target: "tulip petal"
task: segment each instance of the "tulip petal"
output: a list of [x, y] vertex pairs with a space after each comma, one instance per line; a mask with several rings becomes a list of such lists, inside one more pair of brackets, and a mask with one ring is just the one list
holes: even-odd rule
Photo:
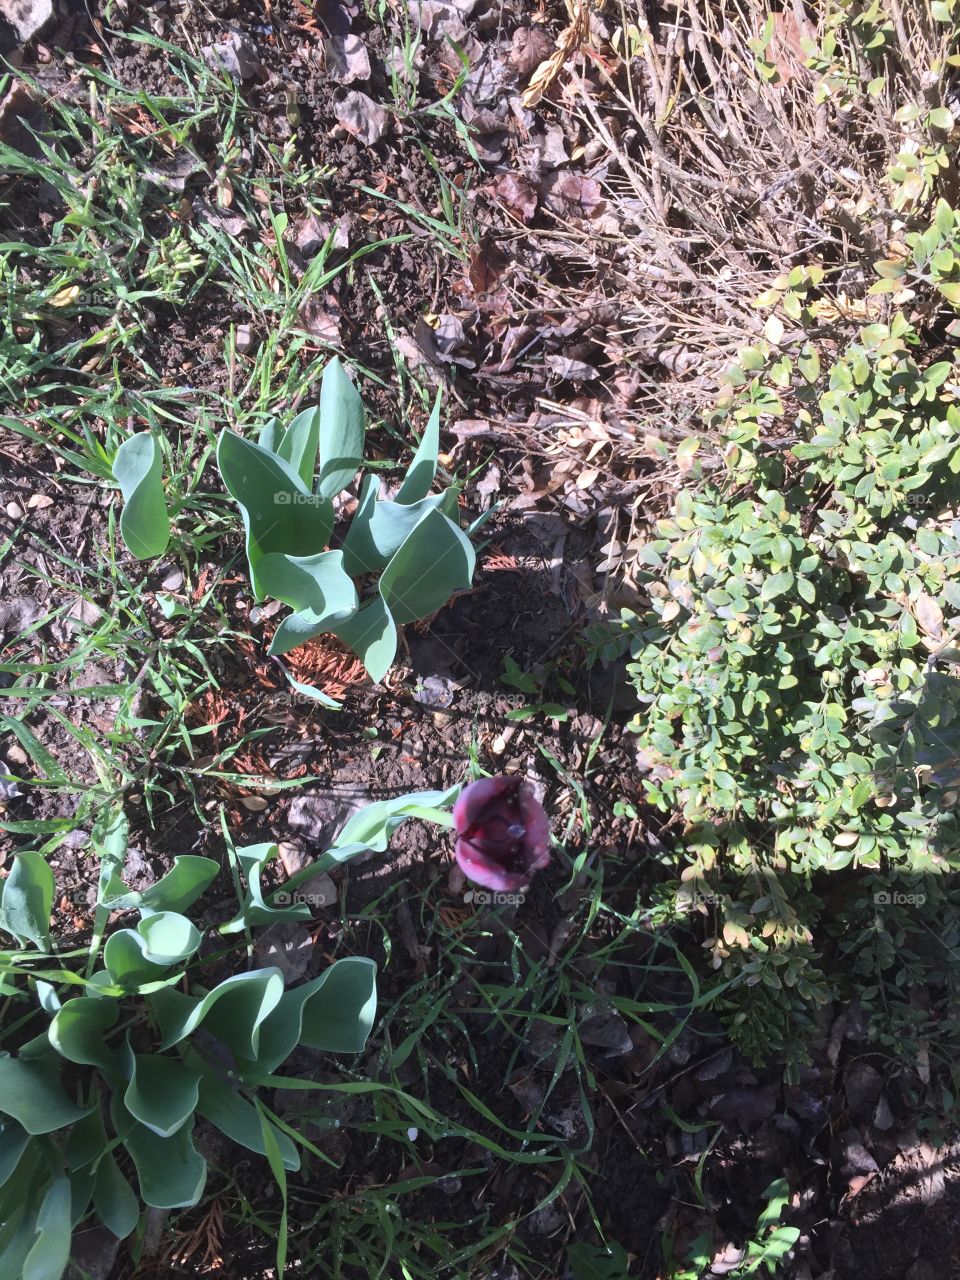
[[457, 833], [455, 856], [458, 864], [469, 879], [495, 892], [514, 892], [524, 887], [535, 872], [549, 863], [550, 828], [548, 818], [531, 785], [524, 779], [515, 775], [499, 775], [476, 781], [463, 789], [454, 807], [454, 822]]
[[515, 780], [507, 775], [496, 775], [492, 777], [480, 779], [463, 788], [454, 806], [453, 815], [455, 826], [458, 833], [462, 833], [477, 823], [489, 801], [494, 800], [513, 785]]

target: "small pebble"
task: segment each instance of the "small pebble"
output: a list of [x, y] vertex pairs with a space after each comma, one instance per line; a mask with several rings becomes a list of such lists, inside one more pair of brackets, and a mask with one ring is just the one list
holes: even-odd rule
[[25, 513], [21, 507], [15, 502], [12, 501], [7, 503], [5, 509], [7, 515], [12, 519], [19, 519], [23, 517]]

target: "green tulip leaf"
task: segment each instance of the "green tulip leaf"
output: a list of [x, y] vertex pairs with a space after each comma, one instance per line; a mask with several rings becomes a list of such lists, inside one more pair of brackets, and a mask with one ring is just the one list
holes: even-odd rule
[[247, 1068], [260, 1074], [271, 1074], [299, 1043], [330, 1053], [359, 1053], [366, 1044], [376, 1012], [376, 964], [366, 957], [348, 957], [335, 962], [316, 979], [284, 993], [283, 997], [262, 1028], [258, 1056], [247, 1063]]
[[104, 1036], [117, 1022], [119, 1010], [116, 1001], [97, 996], [79, 996], [65, 1002], [53, 1018], [48, 1030], [49, 1042], [61, 1056], [74, 1063], [99, 1066], [109, 1077], [117, 1070], [116, 1055], [105, 1044]]
[[312, 492], [314, 488], [314, 479], [317, 466], [320, 437], [320, 411], [316, 406], [298, 413], [282, 433], [277, 431], [274, 437], [278, 442], [275, 448], [276, 455], [283, 459], [296, 472], [307, 491]]
[[410, 504], [418, 502], [426, 496], [433, 484], [436, 474], [439, 450], [439, 430], [441, 399], [441, 392], [439, 388], [434, 405], [422, 437], [406, 475], [396, 496], [396, 502], [402, 504]]
[[162, 1049], [168, 1049], [183, 1040], [202, 1024], [206, 1030], [221, 1040], [238, 1056], [249, 1059], [257, 1059], [261, 1025], [280, 1001], [284, 988], [282, 972], [273, 966], [230, 976], [200, 999], [169, 988], [151, 994], [149, 1001], [158, 1020], [163, 1037]]
[[382, 570], [401, 547], [427, 513], [439, 508], [447, 512], [456, 509], [458, 492], [454, 489], [407, 504], [396, 501], [378, 501], [379, 481], [375, 476], [369, 476], [365, 481], [360, 501], [343, 544], [344, 564], [347, 572], [354, 577]]
[[127, 439], [118, 449], [113, 464], [113, 475], [120, 487], [124, 501], [120, 522], [120, 533], [129, 551], [138, 559], [145, 560], [161, 555], [167, 548], [170, 537], [170, 526], [162, 480], [161, 450], [156, 438], [149, 432], [141, 432]]
[[170, 1137], [161, 1137], [129, 1116], [114, 1093], [111, 1103], [111, 1115], [114, 1126], [133, 1162], [137, 1172], [142, 1200], [149, 1206], [160, 1209], [189, 1207], [199, 1202], [206, 1182], [207, 1169], [206, 1162], [193, 1145], [191, 1124], [182, 1126]]
[[398, 643], [396, 626], [384, 600], [378, 595], [363, 604], [356, 614], [344, 621], [331, 625], [330, 630], [360, 658], [372, 680], [376, 682], [382, 680], [395, 658]]
[[42, 855], [34, 850], [15, 853], [13, 866], [5, 880], [0, 881], [0, 929], [16, 938], [19, 943], [32, 942], [42, 951], [49, 951], [51, 943], [49, 929], [55, 884], [53, 872]]
[[197, 1105], [199, 1073], [176, 1059], [157, 1055], [137, 1054], [134, 1058], [132, 1075], [124, 1095], [124, 1102], [130, 1114], [142, 1124], [160, 1137], [171, 1137], [190, 1119]]
[[339, 360], [334, 357], [325, 368], [322, 380], [319, 407], [319, 473], [316, 492], [328, 499], [337, 495], [352, 481], [358, 470], [362, 459], [365, 433], [365, 415], [362, 400]]
[[[384, 852], [393, 833], [400, 824], [409, 818], [416, 818], [449, 827], [454, 824], [450, 810], [460, 791], [459, 785], [444, 791], [429, 791], [407, 794], [367, 805], [351, 817], [338, 834], [333, 844], [309, 869], [312, 874], [328, 869], [366, 851]], [[296, 877], [288, 883], [295, 883]]]
[[[205, 1073], [200, 1079], [198, 1112], [236, 1143], [261, 1155], [266, 1154], [259, 1114], [254, 1106], [243, 1098], [228, 1084]], [[292, 1171], [298, 1170], [301, 1164], [299, 1153], [290, 1138], [275, 1126], [271, 1126], [275, 1140], [281, 1152], [285, 1168]]]
[[163, 969], [187, 959], [195, 952], [201, 941], [201, 935], [187, 917], [174, 912], [158, 912], [144, 917], [134, 929], [118, 930], [108, 938], [103, 950], [104, 964], [112, 979], [116, 984], [128, 987], [156, 979], [159, 975], [156, 969]]
[[429, 616], [443, 606], [455, 590], [469, 588], [475, 567], [475, 552], [465, 534], [446, 516], [438, 510], [431, 510], [421, 519], [384, 570], [379, 580], [378, 589], [395, 623], [399, 625]]
[[124, 910], [145, 907], [155, 912], [184, 912], [199, 899], [219, 873], [219, 864], [213, 859], [195, 855], [179, 855], [174, 858], [173, 866], [169, 872], [142, 892], [130, 891], [117, 876], [112, 877], [102, 892], [103, 905], [110, 910]]
[[5, 1118], [0, 1124], [0, 1189], [4, 1186], [15, 1171], [30, 1140], [30, 1135], [19, 1122]]
[[100, 1106], [95, 1106], [88, 1114], [72, 1126], [64, 1150], [68, 1170], [75, 1171], [85, 1167], [99, 1158], [108, 1144], [102, 1112]]
[[261, 882], [262, 867], [279, 853], [277, 844], [264, 843], [235, 850], [242, 874], [247, 884], [247, 899], [240, 913], [233, 919], [220, 927], [220, 933], [227, 934], [238, 932], [250, 926], [266, 926], [278, 923], [311, 919], [311, 910], [307, 903], [298, 903], [276, 907], [272, 906], [264, 899]]
[[136, 1227], [140, 1214], [140, 1207], [137, 1197], [126, 1178], [122, 1174], [112, 1154], [106, 1153], [98, 1164], [93, 1195], [94, 1208], [104, 1225], [119, 1239], [124, 1239], [131, 1234]]
[[259, 565], [265, 554], [276, 553], [296, 555], [304, 551], [314, 554], [326, 548], [333, 525], [333, 506], [326, 498], [314, 496], [302, 483], [298, 474], [287, 462], [256, 444], [225, 430], [220, 436], [217, 458], [225, 487], [240, 507], [245, 531], [247, 557], [255, 596], [260, 601], [266, 593], [260, 582]]
[[69, 1260], [72, 1232], [71, 1205], [71, 1184], [67, 1177], [62, 1176], [54, 1179], [46, 1191], [36, 1221], [37, 1238], [23, 1263], [22, 1280], [60, 1280]]
[[353, 581], [343, 570], [344, 553], [338, 550], [303, 556], [284, 555], [273, 553], [264, 556], [260, 564], [260, 580], [267, 594], [299, 610], [311, 610], [321, 617], [328, 616], [337, 619], [351, 615], [358, 607], [357, 593]]
[[57, 1060], [36, 1058], [31, 1060], [9, 1057], [0, 1057], [0, 1111], [14, 1119], [31, 1135], [47, 1134], [80, 1120], [91, 1108], [78, 1106], [67, 1097], [61, 1085]]

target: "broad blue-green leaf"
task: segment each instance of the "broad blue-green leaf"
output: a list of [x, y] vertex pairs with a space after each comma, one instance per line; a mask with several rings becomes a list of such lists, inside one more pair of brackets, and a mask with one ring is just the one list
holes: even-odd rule
[[410, 504], [403, 504], [398, 501], [376, 501], [380, 481], [374, 476], [368, 476], [365, 481], [361, 499], [343, 543], [344, 563], [347, 572], [354, 577], [378, 571], [384, 568], [428, 512], [440, 508], [446, 513], [456, 509], [456, 489], [449, 489], [444, 494], [432, 495]]
[[188, 918], [175, 912], [157, 912], [142, 919], [134, 929], [119, 930], [109, 937], [104, 947], [104, 963], [114, 981], [125, 986], [135, 985], [158, 977], [156, 969], [179, 963], [188, 958], [195, 952], [201, 940], [201, 935]]
[[158, 1019], [164, 1039], [160, 1049], [167, 1049], [183, 1040], [201, 1025], [222, 1041], [237, 1055], [249, 1059], [257, 1059], [261, 1025], [280, 1001], [284, 988], [282, 972], [274, 966], [230, 976], [200, 999], [171, 989], [160, 990], [148, 999]]
[[12, 869], [0, 887], [0, 929], [14, 936], [22, 944], [29, 940], [44, 952], [50, 949], [49, 925], [55, 885], [53, 873], [42, 854], [33, 851], [16, 852]]
[[283, 431], [275, 450], [277, 454], [293, 468], [308, 491], [313, 491], [318, 459], [321, 414], [318, 407], [313, 407], [298, 413]]
[[4, 1185], [15, 1170], [31, 1137], [19, 1122], [5, 1118], [0, 1123], [0, 1188]]
[[166, 549], [170, 539], [170, 527], [162, 481], [161, 451], [158, 442], [150, 432], [141, 432], [126, 440], [117, 451], [113, 464], [113, 475], [121, 489], [124, 505], [120, 520], [120, 532], [127, 547], [136, 558], [143, 560], [161, 555]]
[[142, 1198], [147, 1205], [161, 1209], [188, 1207], [199, 1202], [205, 1185], [207, 1169], [206, 1162], [196, 1150], [192, 1140], [192, 1126], [186, 1124], [170, 1137], [162, 1138], [127, 1115], [120, 1103], [111, 1107], [114, 1125], [136, 1167]]
[[425, 430], [405, 478], [396, 496], [396, 502], [403, 504], [416, 503], [427, 495], [435, 479], [439, 449], [439, 429], [441, 394], [439, 389]]
[[283, 433], [283, 429], [276, 419], [270, 419], [261, 429], [256, 441], [260, 447], [271, 453], [277, 453]]
[[140, 1206], [136, 1195], [121, 1172], [112, 1154], [106, 1153], [98, 1165], [93, 1196], [94, 1209], [104, 1224], [118, 1239], [125, 1239], [136, 1227], [140, 1214]]
[[237, 917], [220, 927], [220, 933], [227, 934], [238, 932], [248, 926], [260, 926], [283, 922], [309, 919], [312, 913], [308, 904], [300, 903], [277, 907], [271, 906], [264, 900], [261, 883], [262, 866], [278, 854], [278, 846], [269, 842], [235, 850], [247, 885], [248, 897]]
[[224, 485], [240, 507], [246, 536], [246, 550], [254, 593], [258, 601], [266, 594], [259, 580], [259, 564], [263, 556], [273, 552], [296, 555], [318, 553], [326, 547], [333, 527], [333, 507], [326, 498], [314, 496], [304, 487], [298, 475], [286, 462], [254, 443], [225, 430], [219, 440], [217, 457]]
[[108, 1144], [102, 1112], [99, 1105], [95, 1105], [90, 1113], [74, 1124], [67, 1139], [64, 1150], [68, 1170], [75, 1171], [85, 1167], [97, 1159]]
[[134, 1057], [133, 1073], [124, 1095], [124, 1103], [132, 1116], [160, 1137], [170, 1137], [190, 1119], [197, 1105], [199, 1074], [177, 1059], [160, 1055], [138, 1054]]
[[49, 1041], [60, 1055], [72, 1062], [99, 1066], [109, 1075], [117, 1069], [115, 1053], [105, 1044], [105, 1035], [117, 1022], [119, 1011], [117, 1001], [97, 996], [79, 996], [65, 1002], [52, 1020], [48, 1030]]
[[[220, 1081], [208, 1074], [201, 1076], [197, 1111], [236, 1143], [261, 1155], [266, 1154], [259, 1114], [254, 1106], [235, 1091], [228, 1083]], [[296, 1171], [300, 1166], [300, 1156], [294, 1144], [286, 1134], [271, 1125], [285, 1168]]]
[[475, 565], [475, 551], [462, 531], [437, 509], [423, 517], [384, 570], [379, 580], [378, 589], [395, 623], [399, 625], [428, 616], [443, 606], [455, 590], [468, 588], [471, 584]]
[[352, 580], [344, 570], [344, 552], [337, 550], [306, 556], [281, 555], [274, 553], [264, 556], [260, 564], [260, 579], [266, 593], [298, 610], [311, 610], [320, 617], [329, 617], [335, 620], [351, 615], [358, 607], [357, 592]]
[[409, 818], [417, 818], [450, 827], [454, 824], [450, 810], [460, 791], [459, 785], [444, 791], [427, 791], [407, 794], [367, 805], [351, 817], [338, 834], [332, 847], [326, 851], [312, 868], [314, 873], [345, 861], [364, 851], [384, 852], [392, 835], [401, 823]]
[[363, 453], [365, 426], [365, 417], [361, 397], [347, 376], [339, 360], [334, 357], [325, 368], [321, 386], [320, 402], [319, 457], [320, 467], [316, 492], [326, 498], [333, 498], [352, 481], [359, 468]]
[[75, 1228], [84, 1217], [88, 1214], [96, 1180], [96, 1172], [91, 1166], [68, 1173], [71, 1195], [71, 1207], [70, 1212], [71, 1228]]
[[360, 658], [372, 680], [379, 682], [389, 669], [396, 655], [397, 645], [397, 631], [392, 617], [383, 599], [378, 595], [363, 604], [356, 614], [344, 621], [330, 626], [331, 632], [336, 635]]
[[36, 1222], [38, 1236], [24, 1262], [22, 1280], [60, 1280], [69, 1260], [71, 1237], [71, 1187], [68, 1179], [62, 1176], [54, 1179], [44, 1197]]
[[262, 1029], [259, 1056], [249, 1065], [259, 1073], [272, 1073], [298, 1043], [331, 1053], [358, 1053], [363, 1049], [372, 1027], [376, 1011], [376, 964], [366, 957], [348, 957], [335, 962], [316, 979], [284, 993], [283, 998]]
[[118, 878], [127, 856], [129, 837], [129, 824], [121, 804], [114, 803], [103, 808], [96, 819], [91, 834], [91, 843], [99, 862], [94, 920], [88, 947], [88, 972], [96, 962], [109, 919], [110, 911], [103, 901], [109, 885]]
[[219, 864], [213, 859], [195, 855], [179, 855], [174, 858], [173, 866], [169, 872], [142, 892], [129, 890], [118, 877], [114, 876], [104, 890], [103, 902], [111, 910], [123, 910], [145, 907], [156, 912], [184, 912], [199, 899], [219, 873]]
[[46, 1061], [39, 1059], [27, 1061], [11, 1057], [0, 1057], [0, 1111], [12, 1117], [31, 1135], [45, 1134], [72, 1124], [87, 1114], [91, 1107], [80, 1107], [69, 1099], [62, 1088], [56, 1060]]
[[335, 623], [325, 614], [319, 614], [309, 608], [291, 614], [282, 620], [275, 632], [268, 652], [271, 657], [279, 657], [331, 630]]

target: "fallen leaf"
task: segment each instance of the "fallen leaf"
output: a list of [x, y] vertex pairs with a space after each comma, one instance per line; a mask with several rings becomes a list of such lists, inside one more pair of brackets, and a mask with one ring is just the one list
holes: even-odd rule
[[224, 41], [200, 48], [204, 59], [213, 70], [225, 70], [235, 81], [240, 82], [250, 79], [260, 71], [262, 65], [255, 45], [249, 37], [238, 32], [230, 32]]
[[471, 249], [468, 270], [469, 281], [474, 291], [480, 295], [492, 292], [511, 259], [499, 248], [491, 236], [486, 235]]
[[545, 203], [550, 210], [561, 217], [577, 217], [590, 214], [602, 207], [602, 195], [599, 183], [595, 180], [576, 173], [560, 170], [556, 170], [545, 177], [542, 184], [542, 190]]
[[33, 510], [40, 510], [48, 508], [54, 504], [54, 500], [46, 494], [34, 493], [29, 498], [27, 504], [28, 509]]
[[435, 363], [446, 364], [456, 364], [465, 368], [475, 368], [475, 362], [469, 355], [456, 353], [465, 343], [466, 336], [461, 320], [446, 312], [432, 324], [423, 316], [418, 318], [415, 328], [415, 338], [425, 355]]
[[240, 803], [248, 810], [254, 812], [262, 811], [268, 807], [268, 802], [263, 796], [246, 796], [241, 798]]
[[518, 27], [513, 34], [509, 58], [510, 64], [520, 77], [528, 75], [544, 61], [550, 57], [554, 48], [554, 40], [542, 26]]
[[510, 213], [524, 222], [528, 222], [534, 217], [538, 203], [538, 193], [532, 183], [519, 174], [506, 173], [499, 176], [493, 185], [493, 191]]
[[943, 625], [943, 613], [936, 600], [929, 595], [921, 592], [918, 596], [915, 603], [915, 612], [917, 620], [922, 628], [927, 634], [936, 639], [942, 635]]
[[598, 371], [591, 365], [582, 361], [559, 355], [547, 355], [544, 362], [545, 367], [562, 379], [572, 381], [589, 381], [599, 377]]
[[56, 308], [60, 308], [72, 305], [80, 294], [80, 288], [76, 285], [71, 285], [61, 289], [49, 299], [49, 305]]
[[385, 135], [387, 124], [386, 110], [361, 91], [352, 91], [337, 108], [336, 112], [338, 121], [345, 130], [369, 146], [373, 145]]
[[327, 69], [333, 78], [343, 85], [370, 79], [371, 74], [371, 65], [366, 46], [359, 36], [353, 34], [335, 35], [323, 42]]
[[340, 328], [340, 310], [336, 299], [329, 295], [323, 297], [311, 296], [304, 303], [300, 309], [299, 315], [300, 323], [307, 332], [329, 345], [339, 345], [341, 339]]

